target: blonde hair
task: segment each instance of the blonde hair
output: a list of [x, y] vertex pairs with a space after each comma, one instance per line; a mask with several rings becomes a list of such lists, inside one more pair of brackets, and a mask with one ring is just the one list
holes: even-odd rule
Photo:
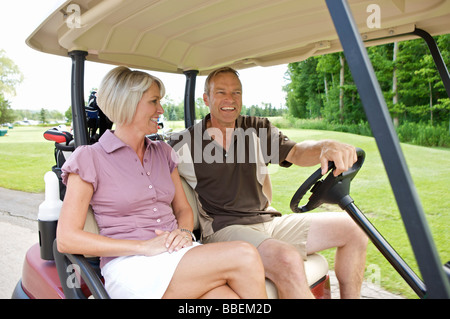
[[124, 66], [119, 66], [108, 72], [100, 84], [97, 96], [97, 102], [100, 108], [111, 121], [117, 124], [127, 124], [131, 122], [135, 113], [138, 104], [146, 90], [151, 86], [154, 81], [159, 85], [161, 98], [165, 95], [165, 89], [164, 85], [160, 79], [144, 72], [138, 71], [133, 71]]

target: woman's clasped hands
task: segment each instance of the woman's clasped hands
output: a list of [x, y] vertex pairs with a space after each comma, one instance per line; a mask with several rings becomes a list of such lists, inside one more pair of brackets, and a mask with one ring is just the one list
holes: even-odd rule
[[192, 238], [190, 234], [178, 228], [171, 232], [159, 230], [154, 230], [158, 237], [163, 237], [160, 239], [164, 239], [164, 245], [167, 250], [167, 252], [171, 253], [192, 245]]

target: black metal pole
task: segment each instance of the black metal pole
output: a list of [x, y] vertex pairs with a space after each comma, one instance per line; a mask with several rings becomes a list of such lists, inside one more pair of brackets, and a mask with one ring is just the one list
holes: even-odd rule
[[420, 298], [423, 298], [426, 294], [426, 289], [423, 282], [394, 249], [378, 231], [373, 225], [353, 202], [343, 208], [361, 228], [362, 228], [369, 238], [386, 259], [388, 260], [393, 267], [411, 287]]
[[427, 32], [421, 29], [415, 29], [413, 34], [417, 35], [424, 39], [427, 44], [436, 66], [442, 80], [448, 96], [450, 97], [450, 77], [449, 73], [436, 42], [432, 36]]
[[85, 145], [89, 144], [85, 111], [84, 94], [84, 69], [85, 59], [88, 53], [84, 51], [72, 51], [68, 53], [72, 60], [71, 92], [72, 113], [75, 148], [81, 145]]
[[185, 125], [186, 129], [187, 128], [195, 124], [195, 93], [196, 79], [198, 72], [197, 70], [192, 70], [184, 72], [186, 79], [185, 94], [184, 103]]
[[388, 109], [372, 66], [347, 2], [343, 0], [325, 0], [344, 51], [345, 56], [358, 90], [368, 120], [375, 138], [382, 158], [410, 241], [422, 276], [427, 288], [427, 298], [450, 298], [450, 284], [444, 272], [419, 199], [402, 152], [398, 138], [394, 129]]

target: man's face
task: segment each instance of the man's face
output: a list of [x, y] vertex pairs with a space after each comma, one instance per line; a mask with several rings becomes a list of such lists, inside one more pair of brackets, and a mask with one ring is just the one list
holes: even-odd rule
[[242, 87], [240, 81], [235, 74], [229, 72], [217, 74], [214, 78], [211, 79], [209, 95], [205, 94], [203, 96], [205, 104], [209, 107], [211, 115], [211, 122], [214, 127], [234, 127], [235, 121], [242, 109]]

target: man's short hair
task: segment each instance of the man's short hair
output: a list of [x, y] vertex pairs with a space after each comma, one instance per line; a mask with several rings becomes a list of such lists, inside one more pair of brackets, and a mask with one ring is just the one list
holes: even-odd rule
[[233, 73], [238, 79], [240, 81], [239, 77], [239, 73], [234, 69], [230, 67], [222, 67], [220, 68], [215, 70], [211, 72], [208, 76], [205, 81], [204, 93], [208, 95], [209, 95], [210, 91], [210, 84], [212, 79], [219, 74], [224, 73]]

